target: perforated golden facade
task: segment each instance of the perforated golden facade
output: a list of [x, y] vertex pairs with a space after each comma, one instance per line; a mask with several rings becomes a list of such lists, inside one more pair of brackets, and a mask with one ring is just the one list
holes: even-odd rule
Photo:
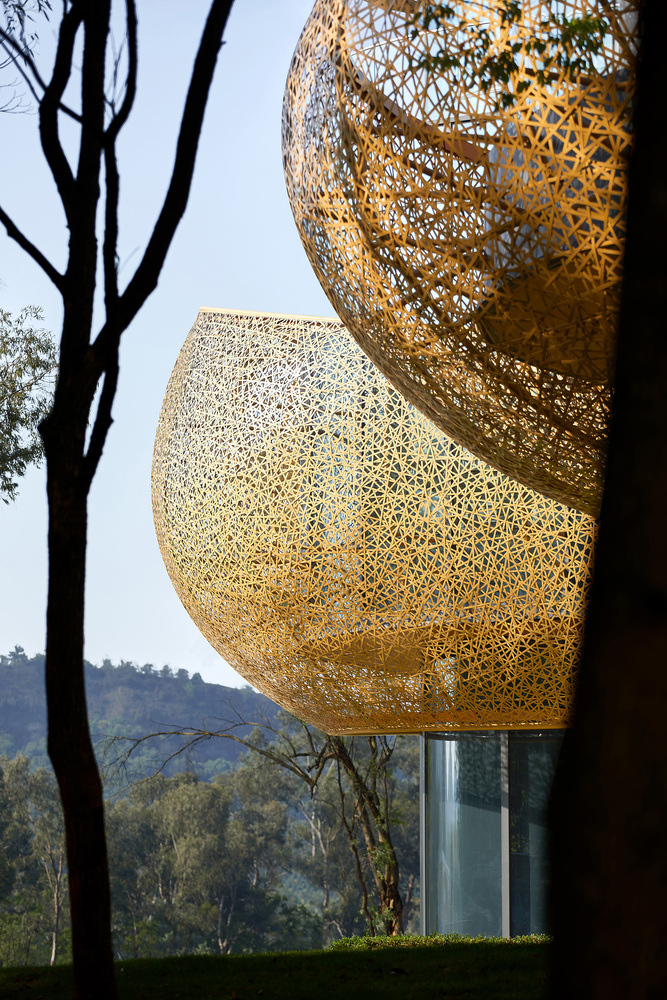
[[379, 732], [565, 725], [569, 716], [588, 576], [592, 520], [526, 489], [492, 469], [446, 437], [389, 385], [336, 320], [202, 310], [179, 356], [165, 396], [156, 438], [153, 468], [153, 507], [158, 540], [167, 569], [184, 607], [214, 648], [256, 687], [300, 717], [329, 732]]
[[[456, 58], [448, 69], [419, 69], [443, 44], [443, 34], [410, 31], [409, 21], [424, 4], [403, 0], [318, 0], [298, 44], [287, 81], [283, 114], [283, 149], [288, 195], [305, 250], [334, 308], [363, 349], [394, 385], [438, 426], [494, 466], [544, 494], [593, 514], [597, 512], [601, 490], [622, 263], [633, 74], [635, 4], [568, 0], [554, 4], [524, 0], [522, 20], [514, 26], [502, 23], [501, 5], [490, 0], [455, 3], [444, 51]], [[537, 23], [550, 11], [569, 16], [604, 15], [610, 27], [591, 76], [572, 79], [555, 66], [542, 86], [535, 77], [539, 61], [527, 51], [526, 40], [545, 31]], [[470, 51], [481, 31], [488, 32], [490, 59], [514, 50], [522, 89], [512, 106], [502, 109], [504, 85], [494, 83], [486, 93], [454, 63], [464, 50]]]

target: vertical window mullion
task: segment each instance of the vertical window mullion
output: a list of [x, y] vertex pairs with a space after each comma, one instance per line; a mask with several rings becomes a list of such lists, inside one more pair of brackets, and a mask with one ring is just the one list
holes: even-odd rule
[[500, 736], [501, 799], [501, 859], [502, 937], [510, 938], [510, 822], [509, 799], [509, 735], [507, 731], [501, 731]]

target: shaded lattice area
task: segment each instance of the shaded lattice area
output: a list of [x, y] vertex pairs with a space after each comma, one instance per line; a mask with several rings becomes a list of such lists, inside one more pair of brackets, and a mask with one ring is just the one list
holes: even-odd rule
[[[283, 113], [283, 149], [288, 196], [306, 252], [335, 310], [367, 354], [399, 390], [443, 430], [497, 468], [546, 495], [590, 513], [597, 513], [601, 490], [621, 275], [633, 80], [634, 4], [570, 0], [554, 5], [525, 0], [519, 23], [503, 23], [499, 2], [453, 3], [449, 34], [411, 30], [410, 21], [423, 5], [403, 0], [319, 0], [300, 38], [287, 80]], [[554, 7], [567, 16], [605, 15], [609, 29], [589, 77], [553, 67], [542, 85], [536, 78], [540, 61], [526, 50], [527, 40], [544, 33], [539, 21]], [[455, 57], [471, 51], [481, 32], [488, 33], [490, 59], [512, 52], [519, 68], [514, 105], [502, 107], [507, 85], [492, 84], [487, 93], [461, 65], [420, 69], [442, 50]]]
[[588, 577], [593, 521], [504, 477], [445, 436], [388, 384], [337, 320], [202, 310], [179, 356], [166, 393], [156, 437], [153, 468], [153, 507], [158, 540], [169, 575], [185, 608], [213, 647], [258, 689], [300, 717], [328, 732], [378, 732], [565, 725], [569, 717]]

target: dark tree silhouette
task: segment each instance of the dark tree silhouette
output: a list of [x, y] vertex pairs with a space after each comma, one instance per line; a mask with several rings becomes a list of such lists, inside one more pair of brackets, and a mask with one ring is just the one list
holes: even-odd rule
[[597, 1000], [646, 1000], [667, 995], [667, 965], [665, 961], [667, 870], [667, 755], [662, 723], [667, 701], [667, 311], [667, 90], [664, 71], [664, 41], [667, 36], [667, 4], [662, 0], [642, 0], [637, 95], [634, 117], [635, 143], [630, 166], [630, 194], [612, 424], [593, 587], [589, 606], [574, 729], [568, 735], [552, 801], [554, 928], [557, 942], [551, 996]]
[[[167, 194], [137, 269], [123, 291], [119, 288], [117, 268], [119, 172], [115, 144], [132, 110], [137, 86], [137, 16], [135, 0], [125, 0], [127, 75], [120, 99], [108, 90], [117, 69], [111, 44], [111, 0], [64, 0], [59, 18], [57, 43], [51, 78], [43, 78], [19, 33], [6, 25], [0, 29], [0, 44], [19, 70], [37, 103], [42, 150], [58, 190], [70, 235], [67, 268], [62, 274], [1, 206], [0, 219], [10, 237], [37, 262], [62, 295], [64, 310], [57, 386], [50, 415], [41, 424], [47, 467], [49, 569], [46, 654], [48, 748], [60, 789], [65, 817], [71, 901], [76, 996], [104, 1000], [115, 996], [110, 930], [110, 907], [101, 785], [90, 740], [85, 697], [83, 663], [84, 591], [88, 495], [111, 423], [111, 409], [117, 386], [120, 337], [155, 288], [167, 252], [187, 204], [205, 107], [232, 0], [212, 0], [193, 68]], [[68, 156], [61, 141], [60, 128], [64, 115], [80, 127], [76, 157]], [[92, 325], [98, 263], [103, 274], [104, 320], [96, 334]], [[79, 98], [74, 108], [64, 102], [73, 77], [79, 77]], [[98, 386], [100, 397], [89, 428]], [[103, 232], [98, 233], [97, 217], [103, 219]]]
[[[663, 236], [667, 222], [667, 96], [662, 52], [667, 31], [667, 4], [662, 0], [640, 0], [638, 83], [633, 123], [634, 145], [629, 174], [629, 202], [612, 421], [593, 586], [590, 600], [573, 729], [567, 734], [550, 806], [552, 841], [552, 901], [555, 941], [551, 996], [556, 1000], [647, 1000], [667, 996], [667, 966], [665, 962], [667, 862], [664, 840], [667, 823], [667, 756], [661, 718], [667, 703], [667, 339], [667, 245]], [[632, 4], [623, 0], [598, 0], [601, 16]], [[522, 1], [504, 0], [506, 10], [520, 18]], [[451, 17], [449, 6], [434, 6], [438, 16]], [[491, 63], [488, 70], [494, 78], [505, 69]], [[556, 53], [563, 38], [552, 34]]]

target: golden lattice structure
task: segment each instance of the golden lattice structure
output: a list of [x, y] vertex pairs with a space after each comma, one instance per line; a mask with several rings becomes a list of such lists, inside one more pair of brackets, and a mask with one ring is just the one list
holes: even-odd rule
[[252, 684], [296, 715], [329, 732], [380, 732], [566, 725], [569, 718], [589, 571], [592, 519], [516, 484], [455, 444], [391, 387], [336, 320], [202, 309], [184, 345], [168, 385], [156, 437], [152, 481], [155, 524], [164, 562], [182, 603], [210, 644]]
[[[409, 0], [318, 0], [297, 46], [288, 77], [283, 109], [283, 149], [288, 196], [306, 252], [333, 306], [363, 349], [397, 388], [442, 429], [492, 465], [542, 493], [590, 513], [598, 511], [603, 471], [623, 252], [634, 55], [633, 27], [636, 3], [565, 0], [556, 6], [565, 16], [604, 15], [610, 28], [590, 75], [573, 78], [553, 65], [544, 84], [537, 82], [538, 60], [527, 51], [527, 41], [544, 32], [539, 23], [554, 5], [524, 0], [519, 24], [503, 24], [500, 3], [490, 0], [453, 1], [450, 34], [410, 30], [410, 20], [426, 5]], [[481, 32], [488, 32], [490, 59], [511, 50], [520, 69], [515, 104], [502, 108], [506, 85], [492, 84], [487, 93], [455, 64], [446, 69], [420, 68], [441, 49], [456, 56], [470, 49]]]

